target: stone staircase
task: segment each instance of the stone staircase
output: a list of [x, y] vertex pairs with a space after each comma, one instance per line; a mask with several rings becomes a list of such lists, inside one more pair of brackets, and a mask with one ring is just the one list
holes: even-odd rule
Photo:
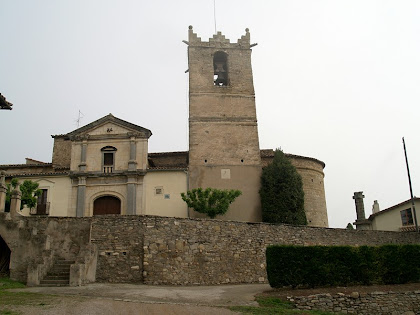
[[76, 262], [74, 261], [66, 260], [62, 258], [57, 258], [53, 266], [49, 271], [45, 277], [40, 282], [40, 286], [69, 286], [70, 274], [70, 266]]

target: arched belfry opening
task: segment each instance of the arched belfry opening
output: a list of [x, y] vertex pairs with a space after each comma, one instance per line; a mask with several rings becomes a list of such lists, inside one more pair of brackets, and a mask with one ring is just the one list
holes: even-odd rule
[[102, 215], [117, 214], [121, 214], [121, 202], [119, 198], [112, 196], [103, 196], [98, 198], [94, 201], [93, 210], [93, 215]]
[[9, 276], [9, 272], [10, 272], [9, 268], [10, 264], [10, 258], [11, 252], [8, 246], [1, 236], [0, 237], [0, 278], [3, 276]]
[[227, 59], [227, 55], [225, 52], [219, 51], [214, 54], [213, 60], [214, 72], [214, 85], [217, 86], [227, 86], [228, 84], [228, 74]]

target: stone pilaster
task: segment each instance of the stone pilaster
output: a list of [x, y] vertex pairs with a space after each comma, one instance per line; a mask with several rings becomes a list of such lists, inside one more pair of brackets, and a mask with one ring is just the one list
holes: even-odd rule
[[83, 138], [81, 145], [81, 158], [79, 166], [79, 171], [83, 172], [84, 171], [86, 170], [86, 160], [87, 142], [87, 137]]
[[5, 173], [4, 171], [0, 171], [0, 212], [5, 212], [5, 208], [6, 196], [7, 188], [5, 182]]
[[79, 217], [83, 217], [85, 213], [85, 205], [86, 185], [86, 177], [79, 177], [78, 180], [77, 198], [76, 211], [76, 216]]
[[128, 176], [127, 179], [127, 215], [135, 215], [136, 213], [136, 209], [137, 193], [136, 195], [137, 187], [137, 177], [135, 176]]
[[128, 170], [131, 171], [135, 171], [137, 168], [136, 154], [137, 148], [137, 144], [136, 139], [133, 135], [130, 139], [130, 155], [128, 165]]
[[18, 190], [16, 189], [12, 191], [11, 197], [11, 201], [10, 214], [12, 219], [14, 219], [19, 216], [21, 216], [20, 212], [21, 202], [21, 192]]

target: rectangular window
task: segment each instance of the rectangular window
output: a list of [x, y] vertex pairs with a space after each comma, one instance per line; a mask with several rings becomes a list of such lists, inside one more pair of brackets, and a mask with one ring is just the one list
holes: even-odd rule
[[104, 173], [113, 173], [114, 167], [114, 152], [104, 152], [103, 155], [103, 169]]
[[43, 215], [49, 214], [48, 213], [48, 208], [47, 210], [48, 204], [47, 199], [48, 191], [47, 189], [43, 189], [41, 190], [42, 192], [41, 194], [37, 199], [36, 214]]
[[112, 166], [114, 163], [113, 159], [114, 155], [114, 153], [104, 153], [104, 166]]
[[405, 226], [413, 225], [414, 224], [413, 219], [412, 213], [411, 209], [407, 209], [400, 211], [401, 215], [402, 225]]

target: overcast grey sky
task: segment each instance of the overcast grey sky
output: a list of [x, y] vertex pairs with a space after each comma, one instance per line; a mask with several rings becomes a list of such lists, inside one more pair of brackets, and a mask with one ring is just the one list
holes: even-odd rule
[[[401, 139], [405, 136], [415, 195], [420, 190], [420, 1], [346, 1], [216, 0], [216, 28], [234, 43], [249, 27], [252, 41], [257, 43], [252, 58], [261, 149], [281, 147], [287, 153], [314, 157], [325, 162], [325, 186], [330, 227], [344, 227], [355, 219], [353, 191], [364, 191], [366, 213], [370, 215], [372, 202], [377, 199], [383, 209], [410, 198]], [[0, 92], [14, 105], [13, 111], [0, 111], [1, 152], [0, 164], [24, 163], [25, 156], [50, 163], [53, 143], [50, 135], [70, 132], [75, 129], [79, 110], [83, 113], [81, 125], [89, 123], [109, 113], [151, 130], [153, 134], [149, 141], [149, 152], [188, 150], [188, 93], [187, 46], [181, 42], [187, 39], [188, 26], [192, 24], [199, 37], [206, 40], [214, 34], [213, 0], [106, 1], [102, 0], [42, 1], [0, 0]]]

